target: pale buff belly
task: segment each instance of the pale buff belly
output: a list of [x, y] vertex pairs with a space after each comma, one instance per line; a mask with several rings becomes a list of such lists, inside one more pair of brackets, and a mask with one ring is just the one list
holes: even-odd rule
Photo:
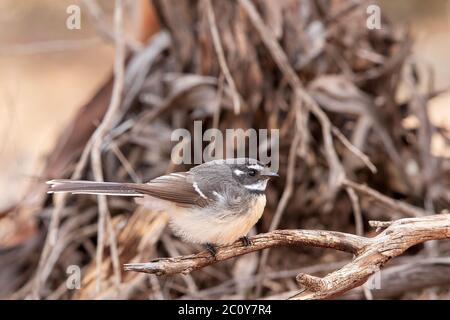
[[252, 210], [245, 214], [221, 214], [220, 216], [215, 212], [208, 212], [196, 210], [189, 210], [182, 208], [174, 208], [170, 214], [171, 220], [170, 225], [175, 234], [181, 237], [188, 242], [205, 244], [208, 243], [220, 245], [232, 243], [241, 237], [247, 235], [250, 230], [262, 216], [266, 202], [266, 195], [261, 195], [252, 200], [254, 203], [250, 206]]

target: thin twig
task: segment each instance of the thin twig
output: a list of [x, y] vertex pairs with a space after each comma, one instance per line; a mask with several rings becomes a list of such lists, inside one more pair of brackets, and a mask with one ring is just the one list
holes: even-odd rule
[[334, 126], [332, 126], [332, 131], [335, 136], [339, 139], [346, 148], [364, 163], [369, 169], [373, 174], [377, 173], [377, 169], [375, 165], [371, 162], [370, 158], [348, 140], [345, 136], [345, 135], [340, 132], [339, 129]]
[[[32, 297], [35, 299], [39, 299], [40, 295], [41, 286], [44, 285], [47, 279], [43, 273], [43, 269], [49, 256], [51, 255], [55, 247], [58, 237], [59, 226], [61, 213], [64, 210], [68, 194], [62, 194], [54, 198], [55, 205], [52, 211], [52, 215], [48, 229], [47, 236], [42, 250], [37, 269], [31, 288], [32, 292]], [[80, 178], [89, 157], [92, 146], [92, 139], [90, 139], [85, 146], [79, 160], [71, 177], [71, 179], [76, 180]]]
[[[170, 255], [175, 257], [179, 255], [180, 254], [178, 250], [174, 245], [171, 238], [166, 234], [163, 234], [162, 239], [162, 241], [165, 247], [169, 253]], [[187, 276], [183, 277], [183, 281], [186, 283], [189, 294], [195, 294], [198, 292], [198, 288], [193, 277], [190, 275], [185, 275]]]
[[[295, 177], [296, 160], [297, 156], [297, 151], [301, 138], [301, 134], [299, 130], [296, 131], [294, 138], [290, 148], [288, 159], [288, 166], [286, 175], [287, 179], [283, 193], [279, 202], [277, 208], [270, 225], [269, 230], [270, 232], [278, 228], [282, 215], [292, 195], [294, 187]], [[264, 273], [269, 255], [270, 250], [265, 250], [262, 254], [258, 269], [260, 273]], [[262, 288], [262, 281], [260, 281], [256, 288], [256, 296], [260, 296]]]
[[204, 0], [206, 10], [214, 47], [217, 55], [219, 64], [222, 71], [226, 79], [229, 86], [230, 86], [233, 103], [234, 109], [235, 114], [239, 114], [241, 109], [241, 99], [235, 83], [228, 66], [226, 60], [224, 52], [217, 27], [216, 20], [211, 2], [211, 0]]
[[409, 103], [412, 110], [416, 115], [420, 123], [418, 130], [418, 145], [420, 153], [421, 176], [425, 191], [425, 208], [430, 211], [434, 211], [433, 199], [431, 190], [437, 177], [436, 171], [437, 167], [437, 162], [431, 151], [432, 137], [435, 130], [432, 125], [429, 118], [427, 106], [427, 97], [418, 90], [416, 81], [414, 75], [415, 67], [413, 58], [410, 58], [404, 69], [404, 81], [411, 93], [411, 99]]
[[360, 236], [364, 236], [364, 229], [362, 215], [358, 197], [356, 193], [353, 188], [349, 187], [345, 187], [346, 191], [351, 201], [354, 217], [356, 229], [356, 234]]
[[111, 217], [108, 210], [106, 217], [106, 221], [108, 236], [110, 250], [111, 256], [112, 265], [114, 273], [114, 285], [117, 296], [120, 291], [120, 285], [122, 280], [121, 277], [119, 254], [117, 246], [117, 240], [115, 231], [113, 226]]
[[[82, 0], [83, 5], [86, 7], [90, 17], [98, 31], [98, 32], [103, 38], [114, 43], [118, 40], [114, 38], [117, 36], [114, 32], [111, 32], [111, 28], [106, 21], [103, 11], [96, 0]], [[139, 51], [143, 46], [137, 41], [129, 37], [125, 37], [124, 41], [126, 46], [132, 51]]]
[[347, 179], [343, 180], [343, 185], [353, 188], [356, 191], [360, 193], [370, 197], [376, 200], [394, 211], [402, 213], [410, 217], [418, 217], [423, 216], [429, 214], [428, 212], [418, 207], [416, 207], [404, 202], [395, 200], [386, 196], [375, 190], [367, 186], [356, 183]]
[[122, 165], [132, 180], [136, 183], [142, 183], [142, 181], [136, 172], [131, 164], [123, 153], [114, 141], [113, 141], [108, 145], [111, 150], [115, 155]]
[[[353, 188], [349, 187], [345, 187], [346, 191], [349, 196], [352, 205], [355, 223], [356, 229], [356, 234], [360, 236], [364, 236], [364, 230], [363, 219], [358, 195], [356, 193]], [[373, 296], [369, 287], [367, 283], [363, 285], [363, 289], [364, 295], [367, 300], [373, 300]]]
[[[220, 113], [221, 113], [222, 105], [222, 101], [224, 89], [224, 77], [221, 73], [218, 78], [217, 83], [216, 104], [214, 110], [212, 126], [212, 128], [219, 129]], [[216, 143], [216, 141], [213, 142]]]
[[[93, 138], [91, 156], [92, 170], [96, 181], [103, 181], [103, 175], [101, 159], [101, 147], [105, 136], [111, 128], [117, 113], [120, 107], [124, 83], [124, 71], [125, 49], [123, 35], [123, 4], [122, 0], [116, 0], [114, 14], [115, 50], [114, 73], [115, 78], [112, 91], [112, 96], [110, 104], [101, 123], [93, 134]], [[101, 289], [101, 264], [103, 259], [103, 255], [105, 236], [105, 225], [108, 224], [110, 247], [113, 262], [116, 285], [119, 285], [121, 281], [121, 275], [118, 263], [117, 251], [115, 237], [109, 216], [109, 212], [107, 203], [106, 196], [102, 195], [98, 195], [99, 216], [97, 246], [96, 263], [97, 283], [96, 288], [99, 293]]]

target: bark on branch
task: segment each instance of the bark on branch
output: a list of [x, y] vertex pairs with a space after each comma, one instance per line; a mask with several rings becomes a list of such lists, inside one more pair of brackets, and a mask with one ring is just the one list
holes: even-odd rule
[[375, 237], [369, 238], [339, 232], [311, 230], [277, 230], [267, 233], [257, 235], [251, 238], [253, 245], [245, 247], [239, 240], [231, 245], [217, 247], [217, 257], [213, 259], [209, 252], [205, 251], [192, 255], [159, 259], [146, 263], [125, 264], [125, 270], [141, 272], [159, 275], [171, 275], [181, 273], [186, 274], [224, 260], [263, 249], [282, 246], [299, 246], [299, 245], [330, 248], [355, 254], [355, 258], [348, 264], [336, 271], [329, 274], [323, 278], [314, 277], [306, 274], [299, 274], [296, 279], [305, 289], [291, 298], [296, 299], [326, 299], [341, 295], [351, 289], [363, 284], [366, 280], [392, 258], [400, 255], [412, 246], [431, 240], [450, 239], [450, 214], [440, 214], [425, 217], [401, 219], [390, 223], [385, 230]]
[[208, 251], [203, 251], [197, 254], [190, 255], [171, 258], [160, 258], [147, 263], [140, 263], [124, 264], [125, 271], [135, 271], [149, 273], [159, 275], [171, 275], [181, 273], [186, 274], [209, 265], [235, 257], [268, 248], [283, 246], [299, 246], [299, 245], [331, 248], [342, 251], [356, 253], [369, 243], [370, 239], [359, 237], [351, 234], [329, 231], [299, 230], [277, 230], [257, 235], [251, 238], [252, 245], [248, 246], [243, 245], [242, 241], [237, 241], [230, 245], [216, 247], [217, 253], [214, 259]]

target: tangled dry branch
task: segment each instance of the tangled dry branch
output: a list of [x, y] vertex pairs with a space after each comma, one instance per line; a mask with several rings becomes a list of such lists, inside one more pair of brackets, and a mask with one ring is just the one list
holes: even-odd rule
[[[125, 270], [141, 272], [159, 275], [171, 275], [181, 273], [186, 274], [218, 262], [252, 252], [274, 247], [285, 246], [309, 246], [329, 248], [352, 253], [356, 256], [350, 263], [322, 278], [316, 277], [303, 273], [297, 274], [296, 281], [306, 288], [290, 299], [326, 299], [341, 295], [351, 289], [361, 285], [391, 259], [402, 254], [410, 247], [431, 240], [450, 239], [450, 214], [440, 214], [418, 218], [410, 218], [402, 219], [389, 223], [386, 229], [374, 238], [368, 238], [340, 232], [313, 230], [277, 230], [252, 237], [252, 246], [245, 246], [239, 241], [230, 245], [218, 247], [215, 259], [206, 251], [196, 254], [171, 258], [158, 259], [147, 263], [125, 264]], [[381, 225], [374, 222], [373, 226], [379, 227]]]
[[[448, 243], [438, 242], [431, 256], [428, 249], [395, 260], [395, 266], [385, 266], [387, 261], [402, 254], [410, 247], [426, 241], [449, 238], [450, 215], [434, 214], [449, 208], [449, 160], [433, 156], [430, 151], [430, 135], [442, 129], [432, 126], [425, 111], [429, 99], [437, 94], [430, 79], [429, 91], [422, 96], [419, 86], [426, 79], [409, 53], [413, 41], [386, 21], [380, 33], [359, 27], [366, 22], [365, 1], [323, 1], [330, 5], [323, 11], [321, 1], [199, 1], [193, 6], [183, 1], [151, 1], [162, 29], [146, 43], [136, 44], [117, 28], [113, 32], [95, 0], [85, 3], [101, 35], [116, 44], [116, 76], [111, 77], [68, 126], [53, 149], [42, 174], [44, 178], [103, 179], [113, 181], [145, 181], [169, 172], [188, 170], [188, 166], [174, 164], [170, 160], [172, 142], [169, 138], [176, 127], [193, 132], [192, 121], [202, 120], [205, 128], [277, 128], [280, 133], [280, 178], [268, 188], [266, 212], [257, 227], [271, 232], [254, 236], [252, 246], [245, 247], [239, 242], [219, 248], [214, 260], [207, 251], [187, 256], [192, 248], [164, 232], [168, 217], [135, 205], [130, 199], [110, 199], [97, 202], [88, 197], [54, 197], [53, 207], [40, 180], [32, 183], [25, 199], [0, 216], [0, 297], [16, 298], [123, 299], [164, 298], [261, 298], [324, 299], [343, 295], [369, 298], [365, 289], [349, 290], [362, 284], [383, 265], [382, 282], [390, 284], [373, 293], [373, 298], [384, 298], [434, 286], [448, 285], [448, 257]], [[65, 269], [69, 261], [80, 262], [83, 272], [81, 290], [67, 290]], [[289, 246], [323, 247], [354, 254], [352, 261], [342, 260], [336, 251], [312, 255], [283, 249]], [[160, 283], [156, 275], [185, 274], [211, 265], [208, 272], [199, 272]], [[396, 100], [394, 95], [404, 83], [413, 95], [405, 102]], [[364, 226], [370, 218], [378, 236], [366, 237]], [[120, 266], [127, 262], [149, 261], [160, 256], [173, 257], [144, 263], [127, 264], [124, 269], [137, 272], [121, 273]], [[419, 127], [404, 127], [405, 120], [415, 116], [419, 121]], [[247, 254], [273, 247], [280, 248], [259, 256]], [[300, 223], [305, 228], [344, 231], [295, 230]], [[292, 291], [295, 276], [302, 290]], [[233, 265], [219, 262], [239, 256]], [[276, 230], [280, 223], [293, 230]], [[319, 272], [330, 273], [322, 278], [314, 277]], [[153, 273], [149, 280], [144, 273]]]

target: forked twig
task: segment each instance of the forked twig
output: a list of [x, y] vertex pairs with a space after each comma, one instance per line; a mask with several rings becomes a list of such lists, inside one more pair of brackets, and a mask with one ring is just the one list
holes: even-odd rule
[[340, 269], [320, 279], [320, 287], [315, 285], [318, 282], [313, 282], [311, 286], [311, 276], [304, 274], [298, 274], [297, 281], [307, 289], [290, 298], [302, 300], [311, 299], [326, 299], [341, 295], [351, 289], [364, 284], [371, 275], [379, 271], [384, 264], [391, 259], [402, 254], [410, 247], [426, 241], [448, 239], [450, 238], [450, 215], [442, 214], [419, 218], [409, 218], [397, 220], [390, 225], [381, 233], [373, 238], [369, 239], [370, 244], [357, 253], [356, 258], [351, 262]]
[[353, 288], [361, 285], [373, 274], [378, 271], [389, 260], [400, 255], [412, 246], [430, 240], [450, 239], [450, 214], [441, 214], [424, 217], [401, 219], [393, 222], [381, 233], [374, 238], [370, 238], [344, 233], [330, 231], [308, 230], [277, 230], [267, 233], [257, 235], [251, 238], [253, 245], [245, 246], [239, 241], [229, 245], [217, 247], [217, 253], [215, 259], [206, 251], [191, 255], [172, 258], [157, 259], [147, 263], [125, 264], [125, 270], [161, 275], [185, 274], [228, 259], [252, 252], [274, 247], [285, 246], [310, 246], [330, 248], [352, 253], [356, 256], [352, 261], [340, 269], [321, 278], [302, 273], [297, 276], [297, 281], [307, 289], [290, 298], [295, 299], [325, 299], [341, 295]]

